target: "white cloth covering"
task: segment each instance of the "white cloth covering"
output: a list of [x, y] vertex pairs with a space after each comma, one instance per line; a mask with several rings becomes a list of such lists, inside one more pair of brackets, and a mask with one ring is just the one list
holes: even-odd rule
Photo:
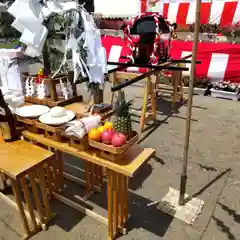
[[22, 33], [20, 40], [23, 43], [27, 45], [26, 54], [33, 57], [41, 55], [42, 49], [48, 33], [48, 29], [41, 23], [46, 19], [53, 13], [60, 13], [68, 10], [77, 8], [77, 4], [75, 1], [58, 3], [56, 0], [54, 0], [47, 2], [47, 6], [44, 6], [39, 3], [39, 0], [15, 0], [15, 2], [8, 8], [8, 12], [15, 17], [15, 21], [12, 23], [12, 27], [13, 27]]
[[86, 11], [82, 10], [81, 14], [82, 16], [84, 26], [85, 36], [85, 43], [87, 47], [88, 51], [87, 60], [87, 64], [89, 68], [90, 77], [89, 78], [89, 82], [93, 82], [101, 84], [103, 84], [104, 80], [104, 74], [107, 71], [106, 54], [104, 54], [104, 50], [101, 43], [101, 39], [100, 30], [95, 27], [94, 21], [91, 15], [86, 12]]
[[11, 57], [12, 58], [21, 56], [22, 52], [23, 51], [19, 48], [20, 49], [0, 49], [0, 87], [3, 92], [5, 92], [11, 90], [21, 90], [22, 88], [21, 78], [20, 73], [19, 66], [17, 65], [13, 65], [13, 66], [9, 68], [8, 66], [10, 62]]

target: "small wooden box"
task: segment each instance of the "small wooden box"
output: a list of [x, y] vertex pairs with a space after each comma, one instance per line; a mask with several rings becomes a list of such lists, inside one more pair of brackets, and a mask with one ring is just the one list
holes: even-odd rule
[[66, 140], [66, 139], [63, 135], [64, 127], [62, 126], [52, 126], [41, 123], [38, 121], [36, 122], [36, 126], [39, 130], [40, 129], [44, 130], [44, 135], [45, 137], [55, 141], [61, 142], [65, 142]]
[[17, 121], [23, 123], [25, 129], [30, 132], [39, 134], [39, 133], [43, 132], [42, 129], [37, 128], [36, 124], [37, 120], [38, 119], [32, 119], [21, 117], [16, 115], [16, 117]]
[[64, 135], [65, 137], [69, 139], [69, 140], [68, 144], [72, 147], [80, 150], [87, 150], [89, 147], [88, 135], [85, 135], [82, 139], [76, 138], [78, 137], [72, 136]]

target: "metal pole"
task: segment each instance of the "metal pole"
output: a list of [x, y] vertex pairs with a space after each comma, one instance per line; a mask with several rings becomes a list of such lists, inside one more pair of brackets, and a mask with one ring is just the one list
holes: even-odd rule
[[190, 135], [191, 121], [192, 107], [193, 95], [193, 91], [195, 76], [196, 57], [197, 47], [199, 34], [200, 22], [200, 20], [201, 0], [196, 0], [196, 9], [195, 18], [194, 35], [194, 39], [192, 53], [192, 58], [191, 69], [189, 87], [188, 95], [187, 114], [185, 129], [184, 151], [183, 154], [183, 162], [181, 178], [180, 190], [179, 203], [180, 206], [184, 205], [184, 198], [186, 189], [187, 177], [188, 154]]

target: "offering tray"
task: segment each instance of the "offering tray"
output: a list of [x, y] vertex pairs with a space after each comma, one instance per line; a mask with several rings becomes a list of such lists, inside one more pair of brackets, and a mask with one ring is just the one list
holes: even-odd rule
[[89, 144], [90, 146], [99, 150], [100, 150], [100, 154], [102, 158], [103, 157], [111, 161], [115, 161], [121, 159], [124, 155], [127, 150], [138, 141], [138, 137], [139, 137], [137, 132], [133, 131], [131, 136], [124, 145], [120, 147], [116, 147], [99, 142], [95, 141], [89, 139]]

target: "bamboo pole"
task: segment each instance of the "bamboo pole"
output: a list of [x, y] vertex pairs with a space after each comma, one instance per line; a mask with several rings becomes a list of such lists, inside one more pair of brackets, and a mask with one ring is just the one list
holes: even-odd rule
[[198, 42], [200, 23], [200, 22], [201, 0], [196, 0], [196, 9], [195, 18], [194, 35], [194, 39], [192, 53], [192, 58], [191, 67], [190, 78], [188, 95], [187, 114], [185, 129], [184, 149], [183, 156], [183, 162], [181, 178], [180, 190], [179, 203], [180, 206], [184, 205], [184, 198], [186, 189], [187, 177], [188, 154], [190, 136], [191, 124], [192, 107], [193, 95], [193, 91], [196, 69], [195, 71], [196, 61], [196, 55]]

